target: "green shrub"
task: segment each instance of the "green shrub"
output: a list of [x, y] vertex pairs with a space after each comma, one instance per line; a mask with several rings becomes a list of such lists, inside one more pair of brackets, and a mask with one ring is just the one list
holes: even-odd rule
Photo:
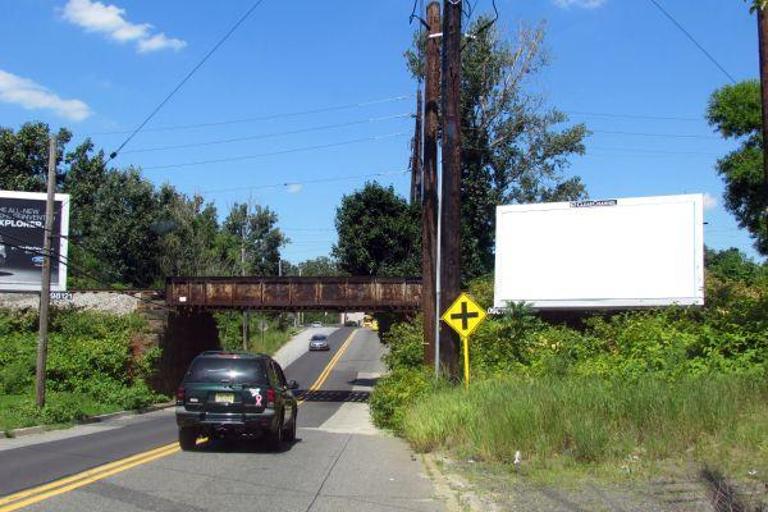
[[22, 427], [43, 424], [63, 424], [70, 423], [85, 418], [87, 414], [82, 404], [83, 400], [78, 395], [65, 395], [55, 396], [49, 396], [46, 405], [41, 409], [37, 408], [33, 399], [29, 399], [17, 404], [11, 406], [5, 414], [11, 418], [11, 422], [18, 427]]
[[[143, 407], [162, 398], [149, 389], [144, 380], [152, 374], [160, 355], [160, 349], [155, 347], [147, 351], [140, 359], [135, 361], [132, 355], [132, 342], [143, 330], [144, 322], [135, 315], [119, 316], [95, 312], [53, 309], [49, 341], [46, 380], [49, 393], [60, 398], [42, 411], [30, 410], [31, 404], [20, 405], [14, 416], [27, 415], [29, 419], [20, 422], [38, 421], [46, 423], [67, 422], [80, 418], [84, 413], [78, 397], [88, 396], [100, 403], [123, 408]], [[0, 312], [0, 392], [6, 395], [30, 393], [34, 378], [37, 331], [36, 316], [25, 312], [6, 312]]]
[[[273, 354], [292, 337], [292, 331], [282, 316], [263, 314], [249, 314], [250, 339], [247, 351]], [[243, 314], [239, 312], [219, 312], [214, 314], [217, 325], [221, 347], [225, 350], [236, 351], [243, 351], [242, 324]], [[261, 334], [260, 327], [261, 322], [267, 322], [268, 330]]]
[[424, 346], [423, 323], [420, 315], [411, 322], [396, 323], [391, 328], [384, 336], [384, 341], [389, 347], [389, 351], [383, 358], [385, 363], [390, 370], [399, 369], [414, 369], [419, 368], [423, 365], [424, 359]]
[[405, 411], [415, 400], [423, 395], [433, 386], [434, 378], [426, 368], [398, 368], [379, 380], [370, 397], [369, 401], [371, 413], [374, 422], [377, 426], [398, 432], [402, 432], [402, 425]]
[[488, 275], [479, 277], [470, 281], [468, 289], [470, 295], [484, 308], [491, 308], [494, 304], [494, 277], [493, 273]]
[[26, 358], [21, 358], [0, 368], [0, 393], [5, 394], [21, 394], [32, 385], [34, 376], [34, 362], [30, 361]]

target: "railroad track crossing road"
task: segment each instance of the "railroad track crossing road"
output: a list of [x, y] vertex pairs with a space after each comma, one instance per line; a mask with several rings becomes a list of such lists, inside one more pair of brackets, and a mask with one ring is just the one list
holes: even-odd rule
[[363, 329], [341, 328], [329, 335], [330, 351], [303, 354], [285, 368], [286, 375], [308, 389], [299, 408], [299, 440], [281, 453], [273, 453], [252, 442], [207, 442], [191, 453], [178, 450], [173, 409], [16, 440], [0, 440], [0, 512], [16, 510], [43, 511], [72, 511], [105, 510], [113, 512], [158, 511], [162, 512], [243, 511], [443, 511], [443, 503], [434, 497], [434, 489], [420, 462], [401, 441], [374, 429], [369, 423], [366, 398], [381, 369], [382, 347], [375, 333]]

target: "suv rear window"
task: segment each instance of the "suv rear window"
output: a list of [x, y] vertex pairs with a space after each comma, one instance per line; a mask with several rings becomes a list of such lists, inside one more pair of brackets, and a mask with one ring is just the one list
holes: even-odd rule
[[324, 335], [313, 335], [311, 339], [313, 341], [323, 341], [327, 339], [328, 338]]
[[211, 357], [195, 359], [185, 377], [185, 382], [208, 383], [218, 383], [226, 381], [236, 384], [255, 383], [264, 384], [268, 383], [264, 362], [259, 359], [242, 359]]

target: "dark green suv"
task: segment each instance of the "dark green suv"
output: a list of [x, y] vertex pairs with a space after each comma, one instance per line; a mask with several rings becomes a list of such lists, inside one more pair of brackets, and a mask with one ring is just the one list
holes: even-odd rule
[[297, 401], [292, 391], [299, 387], [295, 381], [287, 382], [280, 366], [268, 355], [232, 352], [214, 352], [208, 351], [195, 357], [177, 391], [176, 400], [176, 419], [179, 430], [179, 444], [184, 451], [194, 449], [199, 436], [219, 438], [237, 436], [264, 437], [273, 449], [280, 449], [284, 443], [293, 441], [296, 435], [297, 415]]

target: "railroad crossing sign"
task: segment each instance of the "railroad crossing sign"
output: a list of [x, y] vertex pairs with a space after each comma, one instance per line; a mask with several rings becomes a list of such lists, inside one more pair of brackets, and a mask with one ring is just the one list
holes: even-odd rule
[[477, 304], [467, 293], [461, 293], [451, 306], [445, 312], [441, 318], [463, 338], [471, 335], [484, 320], [486, 318], [486, 314], [482, 307]]
[[469, 369], [469, 349], [468, 338], [486, 318], [486, 313], [467, 293], [461, 293], [451, 306], [445, 311], [441, 318], [445, 322], [458, 333], [461, 339], [463, 348], [465, 385], [468, 387], [470, 378]]

